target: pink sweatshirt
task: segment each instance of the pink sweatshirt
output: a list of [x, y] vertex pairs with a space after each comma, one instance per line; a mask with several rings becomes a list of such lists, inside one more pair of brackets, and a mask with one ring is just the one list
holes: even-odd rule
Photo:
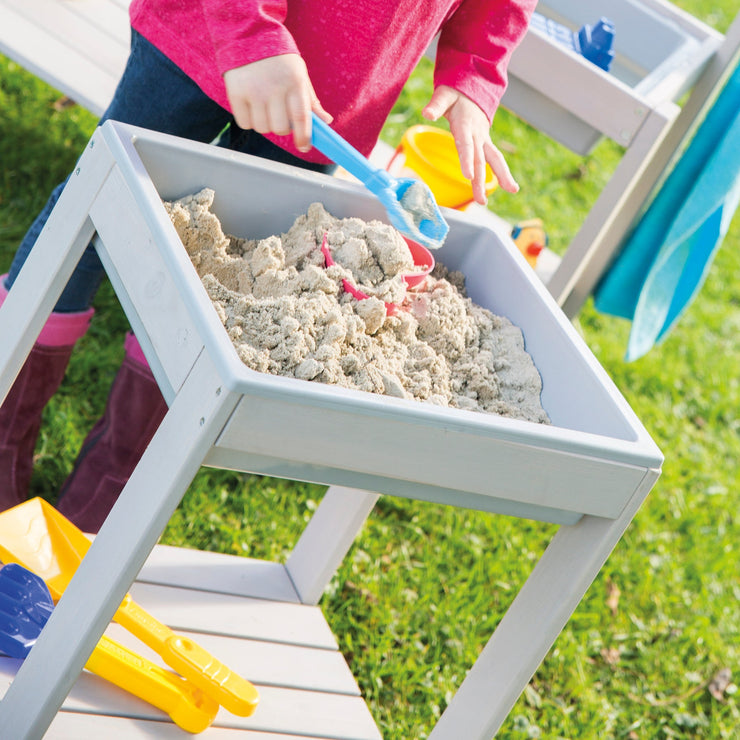
[[[130, 11], [132, 26], [196, 82], [206, 94], [226, 109], [230, 109], [222, 76], [224, 71], [275, 55], [294, 52], [303, 56], [315, 91], [324, 108], [334, 116], [333, 127], [365, 155], [370, 154], [383, 125], [402, 88], [434, 36], [441, 30], [436, 59], [434, 86], [449, 85], [472, 99], [492, 119], [506, 86], [506, 69], [510, 55], [524, 34], [537, 0], [132, 0]], [[321, 163], [327, 160], [314, 149], [307, 154], [296, 152], [291, 137], [269, 136], [272, 141], [302, 158]]]

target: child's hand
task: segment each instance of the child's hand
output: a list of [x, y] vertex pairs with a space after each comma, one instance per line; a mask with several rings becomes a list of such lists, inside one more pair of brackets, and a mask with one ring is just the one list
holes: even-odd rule
[[486, 203], [485, 183], [486, 179], [485, 169], [486, 163], [490, 165], [501, 187], [508, 192], [515, 193], [520, 189], [510, 171], [504, 156], [492, 142], [490, 136], [490, 126], [486, 115], [472, 100], [449, 86], [439, 86], [434, 92], [430, 101], [422, 112], [426, 119], [434, 121], [443, 116], [447, 118], [457, 148], [463, 175], [471, 181], [475, 200], [482, 205]]
[[228, 71], [223, 75], [227, 94], [237, 125], [244, 129], [252, 129], [262, 134], [271, 133], [279, 135], [289, 135], [292, 131], [296, 148], [307, 152], [311, 147], [311, 111], [330, 124], [332, 116], [325, 111], [318, 100], [312, 85], [303, 59], [297, 54], [284, 54], [266, 58]]

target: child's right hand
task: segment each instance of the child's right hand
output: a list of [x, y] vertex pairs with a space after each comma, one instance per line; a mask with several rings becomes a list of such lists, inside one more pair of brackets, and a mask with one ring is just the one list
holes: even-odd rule
[[295, 146], [300, 151], [308, 151], [311, 147], [311, 113], [315, 112], [324, 121], [331, 124], [332, 116], [324, 110], [315, 93], [302, 57], [297, 54], [284, 54], [262, 59], [246, 65], [229, 70], [223, 75], [228, 98], [237, 124], [242, 129], [252, 129], [262, 134], [271, 133], [279, 135], [289, 135], [292, 130]]

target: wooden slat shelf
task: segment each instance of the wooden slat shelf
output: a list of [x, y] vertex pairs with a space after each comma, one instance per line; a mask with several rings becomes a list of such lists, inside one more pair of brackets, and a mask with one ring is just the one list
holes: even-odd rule
[[[295, 591], [287, 601], [267, 599], [260, 571], [267, 565], [274, 576], [279, 570], [289, 580], [283, 565], [198, 551], [156, 546], [142, 572], [142, 579], [154, 577], [158, 584], [137, 580], [130, 591], [135, 600], [156, 617], [185, 636], [189, 637], [259, 687], [261, 705], [251, 718], [240, 718], [221, 709], [212, 727], [200, 736], [207, 738], [229, 738], [249, 728], [251, 737], [259, 738], [262, 732], [269, 733], [270, 740], [306, 737], [377, 740], [380, 736], [360, 695], [360, 691], [319, 608], [298, 603]], [[86, 671], [79, 677], [46, 737], [55, 740], [59, 738], [103, 737], [103, 731], [123, 740], [140, 737], [185, 737], [185, 733], [171, 723], [166, 714]], [[166, 669], [160, 657], [119, 625], [111, 624], [105, 634]], [[19, 661], [0, 656], [0, 692], [4, 693], [17, 670]], [[222, 584], [227, 592], [218, 592]]]

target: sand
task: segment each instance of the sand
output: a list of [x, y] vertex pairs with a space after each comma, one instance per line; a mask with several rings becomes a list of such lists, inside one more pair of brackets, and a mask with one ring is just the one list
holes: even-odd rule
[[423, 220], [435, 220], [437, 214], [436, 207], [433, 197], [427, 186], [418, 181], [409, 186], [402, 195], [399, 202], [401, 207], [408, 215], [411, 219], [414, 226], [418, 229]]
[[[316, 202], [283, 234], [255, 241], [225, 234], [211, 209], [214, 191], [206, 189], [165, 206], [241, 360], [253, 370], [456, 408], [496, 414], [539, 423], [549, 423], [540, 401], [541, 377], [526, 350], [521, 331], [508, 320], [474, 304], [465, 294], [463, 276], [438, 265], [420, 286], [408, 291], [401, 275], [415, 270], [403, 238], [391, 227], [376, 221], [366, 222], [356, 218], [336, 219]], [[371, 297], [360, 301], [343, 291], [342, 279], [348, 279]], [[320, 248], [325, 234], [336, 264], [327, 268]], [[385, 301], [403, 305], [393, 316], [387, 314]]]

